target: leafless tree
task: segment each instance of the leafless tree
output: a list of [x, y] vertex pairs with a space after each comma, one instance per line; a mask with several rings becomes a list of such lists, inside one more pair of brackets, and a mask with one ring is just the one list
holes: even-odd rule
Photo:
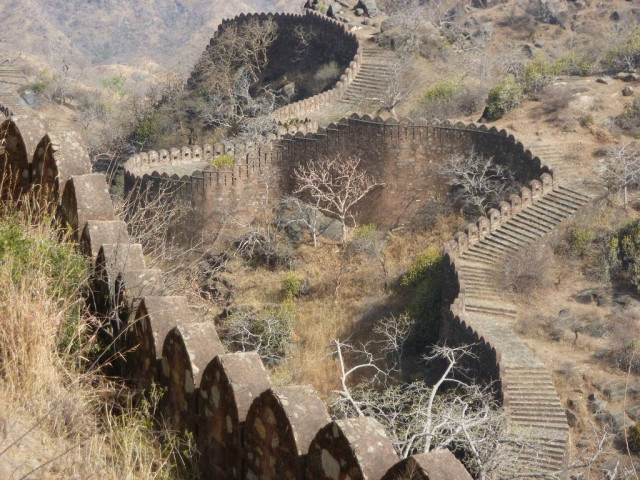
[[199, 116], [206, 126], [221, 126], [229, 130], [235, 135], [242, 133], [250, 135], [270, 127], [267, 115], [275, 108], [276, 96], [270, 89], [261, 86], [262, 78], [268, 63], [268, 50], [278, 36], [278, 25], [271, 19], [264, 20], [252, 19], [242, 23], [232, 23], [225, 26], [215, 40], [215, 48], [207, 48], [196, 64], [190, 83], [191, 88], [198, 92], [203, 103], [200, 107]]
[[[366, 347], [356, 349], [348, 343], [335, 340], [334, 345], [340, 366], [342, 388], [338, 392], [333, 406], [340, 416], [373, 416], [383, 425], [398, 454], [402, 458], [440, 448], [454, 449], [466, 452], [466, 466], [480, 478], [485, 478], [518, 453], [513, 444], [521, 444], [510, 439], [507, 433], [505, 413], [499, 408], [493, 392], [489, 389], [455, 379], [452, 374], [459, 366], [460, 357], [471, 354], [467, 347], [435, 347], [431, 356], [425, 358], [430, 361], [435, 359], [444, 360], [446, 364], [444, 371], [434, 385], [430, 386], [423, 382], [405, 383], [392, 381], [389, 370], [382, 368], [377, 360]], [[372, 376], [354, 386], [352, 381], [357, 373], [368, 372]], [[345, 353], [358, 359], [355, 366], [345, 367]], [[445, 385], [452, 388], [445, 390]]]
[[411, 94], [416, 90], [420, 83], [420, 76], [411, 67], [410, 61], [406, 57], [399, 59], [391, 65], [391, 75], [386, 94], [379, 98], [372, 100], [377, 100], [380, 105], [380, 111], [386, 111], [395, 117], [396, 113], [395, 108], [402, 102], [408, 99]]
[[340, 155], [330, 159], [326, 157], [296, 169], [295, 174], [297, 189], [293, 192], [297, 195], [307, 195], [313, 199], [319, 210], [331, 216], [337, 217], [340, 221], [342, 226], [342, 243], [346, 244], [347, 232], [347, 219], [355, 220], [352, 213], [354, 207], [375, 188], [382, 185], [371, 176], [362, 171], [360, 166], [361, 158], [357, 156], [351, 156], [344, 158]]
[[293, 329], [295, 321], [295, 310], [287, 303], [265, 309], [260, 312], [238, 312], [223, 320], [220, 328], [221, 338], [226, 345], [235, 351], [256, 351], [267, 365], [273, 365], [282, 360], [285, 356], [293, 338]]
[[629, 143], [623, 146], [611, 149], [608, 155], [600, 169], [600, 173], [603, 175], [605, 183], [609, 189], [618, 193], [622, 193], [625, 212], [628, 207], [628, 190], [637, 187], [640, 180], [640, 150], [634, 145]]
[[314, 248], [317, 248], [317, 238], [320, 232], [319, 223], [320, 212], [318, 208], [318, 202], [314, 205], [310, 205], [295, 197], [287, 197], [282, 203], [284, 207], [292, 206], [295, 210], [294, 219], [290, 220], [285, 224], [280, 226], [285, 227], [292, 224], [299, 224], [304, 228], [308, 229], [311, 235]]
[[441, 165], [440, 170], [452, 188], [452, 192], [455, 198], [461, 202], [465, 208], [479, 211], [482, 215], [486, 215], [489, 206], [502, 198], [511, 186], [510, 181], [512, 177], [511, 172], [504, 167], [493, 162], [493, 158], [478, 153], [474, 151], [469, 154], [453, 154], [448, 161]]

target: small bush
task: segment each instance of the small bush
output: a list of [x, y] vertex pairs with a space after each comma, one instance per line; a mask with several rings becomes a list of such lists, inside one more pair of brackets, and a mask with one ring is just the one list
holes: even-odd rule
[[302, 287], [302, 281], [300, 277], [297, 273], [293, 271], [289, 271], [284, 277], [282, 287], [285, 297], [290, 300], [295, 297], [299, 297]]
[[564, 55], [553, 62], [551, 66], [551, 70], [553, 74], [558, 75], [588, 76], [594, 74], [598, 67], [598, 61], [594, 59], [590, 59], [576, 50], [572, 49]]
[[293, 330], [296, 320], [296, 314], [295, 307], [292, 302], [287, 301], [278, 306], [266, 309], [260, 312], [241, 312], [227, 317], [222, 323], [221, 339], [234, 351], [257, 351], [266, 365], [274, 365], [284, 358], [293, 339]]
[[615, 118], [615, 124], [622, 129], [629, 131], [640, 129], [640, 95], [635, 95], [632, 102], [626, 105], [622, 114]]
[[38, 77], [36, 81], [29, 86], [34, 92], [38, 94], [42, 94], [53, 82], [53, 78], [47, 69], [44, 69], [39, 72]]
[[427, 102], [434, 103], [438, 103], [451, 101], [462, 88], [462, 81], [445, 81], [436, 84], [425, 92], [423, 95], [423, 99]]
[[411, 289], [411, 297], [408, 312], [415, 324], [407, 343], [408, 349], [418, 349], [425, 344], [437, 341], [439, 330], [443, 290], [442, 275], [443, 256], [436, 248], [430, 247], [424, 254], [420, 255], [401, 280], [401, 285]]
[[573, 254], [579, 257], [585, 257], [590, 251], [593, 242], [595, 238], [594, 232], [590, 230], [577, 228], [571, 231], [570, 238], [570, 242], [571, 250]]
[[502, 81], [490, 89], [488, 96], [486, 114], [486, 118], [491, 121], [497, 120], [501, 118], [508, 112], [519, 105], [522, 99], [523, 89], [513, 76], [509, 75]]
[[514, 256], [510, 257], [504, 262], [503, 267], [502, 286], [506, 289], [516, 293], [525, 294], [529, 293], [538, 288], [545, 286], [549, 279], [549, 261], [552, 255], [550, 249], [543, 244], [534, 244], [525, 247], [517, 252]]
[[523, 75], [523, 91], [527, 94], [533, 94], [540, 93], [551, 80], [552, 74], [552, 68], [547, 58], [540, 55], [538, 55], [525, 65]]
[[407, 272], [402, 278], [401, 285], [407, 287], [414, 287], [433, 274], [434, 267], [440, 266], [442, 259], [441, 253], [435, 247], [429, 247], [425, 253], [420, 255], [417, 259], [411, 266]]
[[155, 141], [158, 137], [160, 129], [158, 115], [155, 111], [146, 115], [137, 127], [135, 131], [134, 136], [136, 141], [144, 144]]
[[323, 14], [327, 14], [329, 6], [328, 4], [323, 2], [319, 2], [316, 7], [317, 8], [315, 9]]
[[589, 113], [584, 115], [580, 117], [580, 125], [586, 128], [590, 128], [594, 125], [595, 121], [593, 115]]
[[224, 154], [215, 157], [210, 163], [217, 168], [228, 167], [232, 169], [234, 165], [235, 159], [233, 155], [228, 154]]
[[640, 26], [636, 26], [629, 31], [624, 39], [618, 44], [613, 47], [606, 55], [603, 62], [606, 67], [615, 70], [631, 70], [637, 68], [640, 64]]

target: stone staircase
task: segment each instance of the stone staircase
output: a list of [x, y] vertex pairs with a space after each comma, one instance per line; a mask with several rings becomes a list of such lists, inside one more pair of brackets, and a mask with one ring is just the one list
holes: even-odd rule
[[13, 111], [18, 107], [22, 107], [26, 105], [26, 102], [17, 94], [17, 90], [21, 87], [27, 84], [28, 80], [22, 69], [11, 67], [0, 67], [0, 104], [11, 109]]
[[398, 61], [398, 57], [394, 52], [377, 47], [373, 45], [365, 45], [363, 49], [363, 63], [359, 72], [351, 84], [342, 98], [340, 102], [353, 109], [367, 111], [371, 108], [379, 107], [379, 101], [387, 95], [389, 90], [389, 86], [394, 75], [395, 70], [394, 66]]
[[533, 154], [544, 160], [544, 164], [553, 170], [554, 178], [561, 180], [562, 184], [570, 184], [575, 185], [583, 183], [585, 179], [585, 173], [591, 173], [588, 169], [584, 171], [584, 165], [581, 165], [579, 153], [583, 150], [583, 145], [579, 143], [553, 143], [540, 142], [528, 144]]
[[517, 308], [502, 287], [495, 282], [501, 274], [503, 264], [516, 252], [547, 234], [589, 201], [590, 197], [570, 188], [558, 186], [513, 217], [462, 253], [456, 263], [460, 278], [465, 287], [465, 316], [470, 325], [491, 344], [500, 347], [503, 390], [510, 428], [524, 434], [534, 446], [517, 453], [517, 464], [510, 468], [511, 473], [559, 470], [563, 465], [568, 432], [568, 426], [563, 407], [553, 384], [551, 374], [547, 368], [515, 334], [513, 328], [518, 315]]

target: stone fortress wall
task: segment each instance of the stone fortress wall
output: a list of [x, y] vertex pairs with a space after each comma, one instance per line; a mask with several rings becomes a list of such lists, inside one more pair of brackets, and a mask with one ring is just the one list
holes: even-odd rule
[[[214, 217], [231, 211], [250, 219], [262, 201], [257, 185], [276, 178], [281, 195], [292, 192], [292, 168], [325, 155], [360, 155], [367, 170], [378, 176], [386, 185], [372, 194], [360, 219], [392, 227], [407, 224], [431, 196], [443, 192], [436, 161], [444, 155], [477, 151], [512, 169], [523, 188], [446, 243], [445, 311], [440, 338], [450, 344], [474, 344], [478, 359], [471, 366], [479, 377], [497, 384], [514, 425], [532, 425], [544, 444], [547, 430], [559, 433], [536, 452], [527, 452], [529, 466], [554, 468], [566, 462], [567, 426], [547, 369], [520, 341], [499, 315], [515, 315], [496, 304], [480, 312], [473, 296], [485, 292], [486, 275], [495, 275], [496, 262], [549, 231], [587, 200], [559, 185], [556, 176], [531, 152], [506, 131], [481, 125], [417, 120], [385, 120], [355, 114], [322, 128], [312, 124], [284, 128], [258, 144], [197, 146], [137, 154], [124, 163], [126, 189], [142, 186], [165, 187]], [[116, 310], [127, 332], [125, 346], [139, 345], [123, 369], [136, 384], [159, 382], [169, 388], [162, 410], [175, 427], [193, 430], [202, 452], [202, 464], [210, 478], [304, 478], [335, 478], [347, 473], [353, 478], [379, 478], [390, 468], [384, 479], [395, 478], [399, 468], [419, 466], [416, 478], [427, 478], [430, 466], [446, 465], [445, 473], [459, 467], [451, 456], [439, 463], [434, 453], [413, 457], [392, 468], [397, 459], [377, 424], [368, 418], [330, 423], [324, 407], [311, 387], [271, 387], [265, 370], [256, 354], [225, 354], [213, 327], [194, 318], [184, 297], [165, 296], [160, 272], [146, 268], [140, 246], [130, 244], [125, 225], [115, 219], [103, 176], [89, 173], [89, 162], [73, 134], [54, 139], [29, 117], [22, 117], [18, 123], [5, 120], [0, 131], [9, 132], [0, 148], [3, 168], [20, 173], [23, 190], [35, 184], [60, 204], [58, 216], [76, 230], [80, 248], [93, 260], [95, 309], [100, 316]], [[278, 119], [300, 118], [334, 100], [326, 98], [292, 104]], [[189, 169], [190, 165], [206, 163], [224, 153], [235, 157], [234, 169]], [[514, 353], [520, 357], [519, 376], [533, 379], [533, 391], [514, 376]], [[359, 70], [355, 63], [336, 86], [342, 90]], [[540, 418], [528, 423], [522, 419], [522, 403]], [[280, 18], [307, 18], [312, 22], [330, 21], [304, 15]], [[537, 393], [544, 387], [550, 390], [544, 402]], [[170, 173], [173, 168], [190, 171], [181, 175]], [[378, 453], [373, 459], [365, 453], [370, 447]]]
[[177, 431], [189, 430], [197, 440], [202, 472], [207, 479], [323, 479], [350, 478], [391, 480], [403, 472], [412, 472], [411, 479], [444, 478], [470, 480], [470, 476], [450, 452], [444, 451], [416, 455], [400, 462], [381, 426], [371, 418], [331, 421], [325, 406], [311, 386], [273, 387], [257, 353], [226, 353], [212, 324], [202, 320], [190, 310], [186, 297], [166, 295], [161, 271], [146, 266], [141, 246], [130, 242], [126, 225], [116, 218], [104, 174], [89, 174], [91, 168], [85, 153], [77, 148], [66, 154], [60, 150], [70, 143], [53, 144], [44, 131], [37, 148], [27, 149], [18, 125], [10, 118], [1, 123], [5, 135], [0, 144], [0, 157], [4, 175], [26, 165], [28, 174], [25, 188], [40, 188], [39, 182], [45, 177], [33, 175], [35, 161], [42, 156], [40, 145], [55, 150], [55, 157], [82, 167], [82, 172], [59, 169], [53, 183], [60, 188], [46, 191], [57, 205], [56, 220], [70, 228], [91, 265], [91, 308], [98, 317], [112, 320], [126, 359], [118, 366], [132, 384], [143, 387], [156, 383], [166, 388], [160, 409], [162, 417]]
[[[481, 125], [406, 119], [387, 120], [354, 114], [324, 128], [311, 124], [299, 129], [292, 127], [287, 132], [282, 126], [278, 138], [255, 145], [241, 145], [229, 148], [221, 144], [138, 154], [125, 162], [125, 191], [140, 186], [156, 189], [163, 187], [176, 191], [183, 198], [189, 200], [196, 209], [206, 211], [212, 221], [232, 211], [242, 219], [252, 218], [258, 212], [261, 204], [259, 183], [269, 180], [283, 195], [291, 194], [295, 187], [294, 169], [306, 162], [338, 154], [345, 156], [356, 155], [360, 157], [363, 167], [385, 185], [372, 193], [359, 215], [361, 221], [392, 227], [408, 224], [415, 215], [419, 215], [424, 204], [435, 196], [446, 194], [444, 181], [439, 172], [439, 158], [457, 153], [467, 154], [473, 150], [480, 154], [492, 156], [497, 162], [511, 168], [519, 182], [525, 184], [550, 170], [505, 131]], [[196, 170], [181, 177], [158, 172], [163, 166], [197, 164], [225, 153], [232, 154], [235, 160], [233, 169]]]
[[[231, 198], [246, 191], [237, 188], [233, 176], [249, 170], [261, 178], [278, 177], [280, 194], [290, 193], [293, 188], [292, 172], [296, 166], [325, 156], [359, 154], [364, 168], [384, 182], [386, 186], [372, 193], [360, 215], [360, 220], [393, 227], [410, 223], [412, 216], [420, 214], [420, 208], [431, 196], [444, 193], [442, 179], [438, 171], [438, 160], [452, 154], [467, 154], [472, 151], [493, 157], [495, 162], [509, 167], [522, 187], [520, 191], [471, 224], [446, 245], [445, 294], [446, 311], [441, 330], [441, 340], [449, 344], [472, 345], [477, 357], [469, 366], [477, 377], [497, 385], [508, 412], [511, 397], [519, 392], [523, 385], [505, 373], [510, 367], [514, 349], [524, 352], [521, 359], [540, 369], [534, 373], [546, 385], [551, 384], [551, 375], [514, 334], [509, 324], [503, 323], [501, 332], [489, 331], [466, 303], [467, 283], [477, 281], [473, 273], [460, 272], [461, 258], [473, 248], [495, 241], [494, 237], [525, 213], [546, 203], [558, 193], [558, 180], [539, 158], [504, 130], [482, 125], [420, 120], [385, 120], [355, 114], [312, 132], [287, 133], [256, 148], [243, 149], [239, 169], [226, 173], [231, 179], [224, 182], [203, 184], [198, 172], [183, 180], [195, 206], [199, 198], [209, 199], [200, 205], [212, 208], [230, 192]], [[541, 454], [536, 453], [532, 468], [559, 468], [565, 462], [568, 427], [555, 390], [551, 389], [550, 397], [536, 405], [535, 393], [528, 404], [552, 411], [553, 418], [542, 418], [541, 424], [533, 425], [531, 436], [539, 439]], [[130, 172], [129, 176], [139, 182], [162, 181], [162, 176], [155, 173], [150, 177], [140, 179]], [[513, 252], [499, 240], [495, 252]], [[523, 227], [522, 238], [530, 241], [537, 238]], [[237, 204], [245, 206], [251, 203], [251, 198], [236, 198]], [[545, 431], [546, 426], [559, 434], [550, 439]], [[244, 159], [253, 159], [255, 167], [247, 168]], [[546, 233], [537, 225], [536, 235]], [[550, 215], [555, 219], [557, 213], [552, 206]], [[543, 222], [535, 213], [534, 221]], [[234, 207], [227, 201], [224, 208]], [[501, 313], [499, 308], [489, 314]], [[197, 189], [201, 196], [192, 195]], [[198, 189], [192, 187], [200, 181]], [[525, 243], [515, 243], [518, 248]]]

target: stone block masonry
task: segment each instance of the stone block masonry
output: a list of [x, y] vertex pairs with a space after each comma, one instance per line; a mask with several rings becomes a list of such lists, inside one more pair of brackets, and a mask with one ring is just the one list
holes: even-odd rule
[[[359, 223], [373, 222], [382, 226], [397, 227], [410, 224], [432, 197], [446, 194], [446, 185], [438, 169], [443, 157], [455, 154], [467, 154], [473, 151], [493, 157], [496, 162], [512, 168], [517, 180], [524, 184], [550, 170], [504, 130], [488, 129], [483, 125], [405, 119], [387, 120], [355, 114], [314, 132], [298, 130], [257, 145], [239, 145], [232, 149], [220, 145], [189, 150], [187, 157], [178, 155], [178, 148], [174, 157], [155, 152], [134, 156], [125, 163], [125, 189], [149, 188], [153, 191], [164, 189], [172, 191], [187, 201], [206, 218], [209, 226], [215, 226], [231, 214], [246, 224], [262, 210], [265, 194], [265, 184], [269, 184], [271, 197], [290, 194], [295, 188], [295, 169], [305, 163], [336, 155], [361, 157], [364, 169], [385, 186], [371, 193], [358, 212]], [[149, 166], [161, 170], [163, 165], [172, 165], [176, 160], [184, 164], [190, 158], [195, 166], [202, 159], [191, 151], [206, 152], [204, 157], [220, 152], [234, 155], [235, 163], [233, 169], [196, 170], [190, 175], [180, 178], [155, 171], [149, 175]]]

